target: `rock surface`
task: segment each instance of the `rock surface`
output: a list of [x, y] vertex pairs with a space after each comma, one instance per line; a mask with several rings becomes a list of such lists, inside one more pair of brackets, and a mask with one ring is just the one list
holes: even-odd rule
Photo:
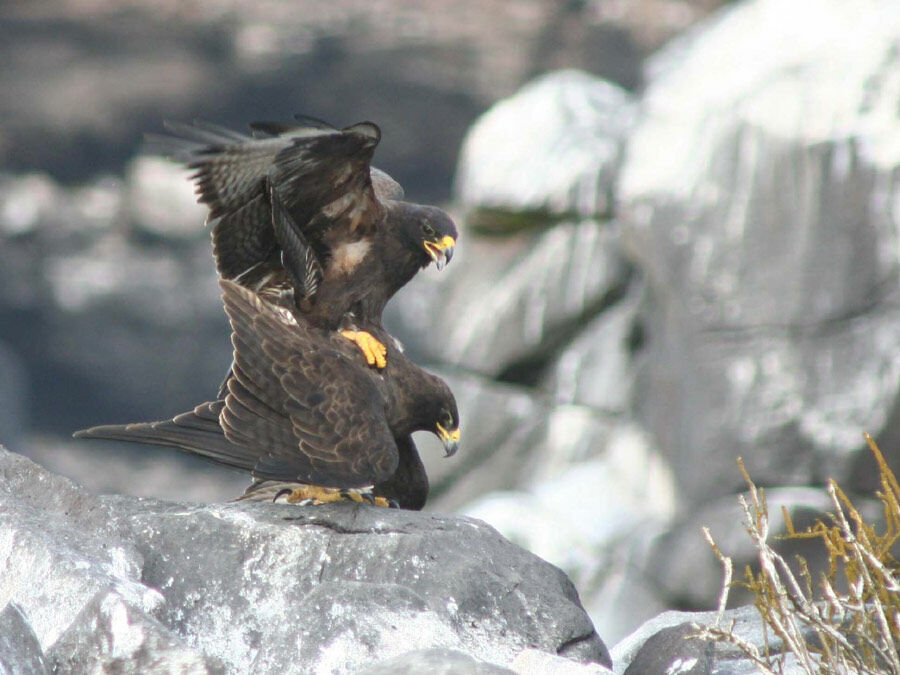
[[187, 672], [208, 672], [222, 665], [226, 672], [351, 672], [414, 649], [450, 649], [496, 665], [509, 664], [521, 650], [532, 647], [580, 661], [609, 663], [607, 652], [580, 604], [575, 589], [562, 572], [505, 540], [481, 521], [342, 504], [316, 508], [258, 504], [189, 505], [123, 497], [98, 497], [4, 449], [0, 455], [0, 510], [4, 540], [0, 553], [0, 604], [16, 603], [53, 667], [66, 669], [87, 661], [135, 673], [159, 661]]
[[862, 430], [878, 435], [900, 427], [896, 406], [900, 389], [900, 303], [897, 248], [898, 166], [896, 99], [900, 93], [900, 59], [896, 51], [900, 6], [869, 1], [853, 7], [830, 0], [803, 0], [786, 7], [777, 0], [756, 0], [736, 5], [656, 57], [643, 103], [645, 113], [630, 140], [619, 186], [625, 242], [650, 282], [654, 305], [648, 311], [648, 347], [641, 413], [671, 459], [686, 498], [695, 503], [741, 488], [733, 458], [742, 454], [753, 477], [765, 484], [819, 483], [832, 476], [850, 488], [863, 447]]
[[[692, 637], [697, 634], [697, 626], [716, 626], [716, 612], [685, 612], [670, 611], [661, 614], [645, 623], [625, 639], [618, 643], [613, 650], [614, 672], [619, 675], [740, 675], [760, 672], [758, 666], [734, 645], [708, 642]], [[760, 652], [768, 646], [773, 656], [783, 653], [784, 645], [771, 631], [767, 633], [755, 607], [748, 606], [724, 612], [717, 626], [725, 628], [733, 624], [733, 633]], [[788, 653], [784, 667], [784, 673], [804, 672]]]
[[[635, 115], [632, 97], [598, 78], [574, 70], [548, 74], [496, 106], [478, 120], [465, 141], [457, 172], [457, 200], [464, 215], [464, 230], [454, 262], [431, 287], [403, 294], [387, 308], [386, 321], [421, 357], [504, 379], [527, 378], [573, 337], [583, 325], [614, 303], [626, 290], [632, 273], [620, 251], [617, 225], [607, 219], [624, 137]], [[477, 236], [486, 230], [503, 236]]]
[[570, 70], [553, 72], [530, 82], [513, 96], [500, 102], [479, 118], [467, 133], [461, 148], [455, 186], [456, 199], [466, 211], [466, 220], [470, 228], [489, 227], [491, 213], [501, 220], [494, 226], [503, 232], [503, 220], [519, 212], [525, 217], [586, 217], [609, 216], [612, 208], [612, 196], [625, 139], [634, 121], [634, 104], [627, 92], [585, 72]]
[[10, 601], [0, 613], [0, 672], [4, 675], [45, 675], [48, 671], [46, 663], [38, 640], [19, 607]]
[[431, 196], [447, 194], [458, 144], [469, 122], [497, 97], [506, 96], [537, 73], [564, 67], [585, 68], [631, 89], [640, 84], [643, 55], [720, 5], [724, 0], [636, 0], [612, 9], [601, 0], [561, 4], [552, 0], [537, 0], [523, 7], [517, 0], [464, 1], [450, 5], [438, 0], [409, 3], [360, 3], [353, 0], [333, 0], [326, 9], [312, 0], [273, 0], [262, 5], [213, 0], [187, 6], [132, 0], [126, 9], [110, 0], [60, 0], [49, 12], [25, 2], [2, 7], [0, 42], [5, 67], [0, 74], [0, 86], [7, 94], [0, 103], [1, 164], [19, 171], [52, 167], [55, 176], [80, 182], [97, 171], [117, 171], [139, 145], [141, 134], [167, 118], [190, 119], [196, 115], [241, 125], [251, 119], [286, 118], [299, 111], [348, 124], [365, 118], [384, 122], [390, 136], [404, 141], [378, 150], [381, 159]]

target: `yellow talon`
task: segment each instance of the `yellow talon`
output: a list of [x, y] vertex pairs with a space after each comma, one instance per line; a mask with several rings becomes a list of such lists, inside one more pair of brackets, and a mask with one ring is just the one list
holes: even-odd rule
[[386, 367], [386, 356], [387, 350], [386, 346], [375, 338], [369, 333], [364, 331], [341, 330], [341, 335], [355, 343], [363, 353], [368, 364], [380, 369]]
[[379, 507], [389, 508], [390, 504], [386, 498], [369, 495], [365, 496], [357, 491], [311, 485], [298, 485], [285, 497], [285, 501], [293, 504], [303, 502], [319, 505], [341, 501], [350, 501], [358, 503], [369, 503]]
[[311, 485], [302, 485], [293, 489], [290, 494], [285, 497], [285, 501], [289, 503], [295, 503], [309, 501], [316, 505], [343, 500], [340, 490], [335, 488], [329, 488]]

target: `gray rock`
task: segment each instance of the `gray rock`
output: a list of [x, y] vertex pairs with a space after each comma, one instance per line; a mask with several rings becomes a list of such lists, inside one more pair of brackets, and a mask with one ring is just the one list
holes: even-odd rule
[[542, 384], [542, 388], [548, 391], [552, 399], [559, 403], [584, 405], [610, 413], [630, 413], [634, 408], [635, 355], [642, 346], [638, 312], [643, 286], [636, 284], [623, 299], [601, 313], [581, 330], [575, 338], [557, 356]]
[[[748, 675], [759, 672], [759, 668], [734, 645], [708, 642], [693, 637], [697, 632], [696, 626], [714, 626], [717, 618], [716, 612], [685, 612], [669, 611], [654, 617], [616, 645], [612, 652], [614, 671], [617, 675], [671, 675], [675, 674], [708, 675]], [[767, 631], [755, 607], [748, 606], [724, 612], [718, 625], [724, 628], [733, 624], [733, 633], [763, 653], [767, 646], [773, 655], [779, 655], [784, 648], [782, 641], [769, 630]], [[796, 668], [797, 664], [788, 654], [784, 672], [791, 675], [806, 672]]]
[[367, 668], [365, 672], [371, 675], [418, 675], [424, 673], [431, 675], [510, 675], [516, 672], [512, 670], [476, 660], [462, 652], [448, 649], [429, 649], [408, 652], [381, 662]]
[[57, 184], [45, 174], [33, 173], [17, 177], [4, 175], [0, 181], [0, 231], [4, 238], [22, 236], [31, 233], [44, 221], [51, 217], [53, 205], [58, 202], [59, 197]]
[[538, 235], [526, 234], [503, 238], [461, 237], [458, 255], [437, 279], [415, 279], [410, 288], [387, 307], [386, 324], [407, 342], [411, 353], [430, 361], [462, 367], [489, 376], [503, 375], [520, 381], [536, 377], [535, 364], [541, 364], [571, 339], [584, 324], [620, 297], [626, 288], [632, 271], [620, 253], [615, 225], [588, 220], [560, 224]]
[[0, 675], [45, 675], [48, 671], [42, 650], [37, 638], [18, 606], [13, 602], [9, 602], [0, 614]]
[[638, 386], [641, 417], [658, 437], [677, 472], [685, 499], [695, 504], [741, 487], [733, 459], [742, 454], [753, 477], [766, 485], [819, 482], [830, 476], [849, 487], [863, 444], [861, 432], [888, 433], [900, 426], [896, 405], [900, 370], [900, 323], [896, 218], [900, 149], [896, 141], [896, 95], [900, 74], [895, 38], [900, 27], [900, 6], [867, 2], [865, 10], [820, 0], [785, 6], [776, 0], [756, 0], [738, 5], [658, 57], [655, 77], [646, 91], [643, 119], [631, 137], [620, 183], [624, 242], [649, 278], [655, 304], [649, 308], [647, 363]]
[[227, 321], [221, 308], [207, 233], [199, 217], [188, 228], [193, 234], [154, 243], [134, 235], [125, 194], [132, 188], [101, 179], [80, 188], [65, 188], [44, 177], [0, 178], [0, 193], [9, 193], [13, 202], [0, 217], [20, 233], [4, 237], [0, 251], [0, 264], [6, 281], [0, 287], [0, 340], [16, 354], [26, 379], [33, 408], [24, 411], [35, 430], [69, 433], [78, 428], [104, 422], [163, 418], [213, 396], [230, 361]]
[[[649, 547], [656, 535], [665, 531], [675, 511], [676, 499], [673, 476], [646, 433], [631, 425], [607, 423], [604, 437], [595, 436], [591, 442], [589, 430], [598, 422], [586, 414], [585, 408], [555, 408], [545, 444], [536, 443], [517, 488], [490, 492], [461, 507], [462, 512], [490, 523], [512, 541], [560, 567], [576, 584], [595, 625], [603, 625], [603, 635], [620, 637], [657, 612], [668, 607], [671, 599], [658, 591], [655, 574], [660, 570], [648, 566]], [[483, 474], [504, 478], [514, 470], [504, 466], [505, 472], [485, 468]], [[588, 459], [563, 450], [567, 447], [592, 456]], [[665, 553], [653, 551], [663, 562], [670, 559]]]
[[44, 471], [24, 457], [2, 450], [0, 466], [0, 555], [1, 603], [15, 602], [26, 617], [44, 650], [54, 643], [73, 622], [82, 610], [99, 592], [114, 591], [139, 610], [151, 612], [165, 601], [161, 593], [141, 583], [142, 556], [134, 545], [121, 539], [111, 539], [105, 528], [110, 515], [100, 505], [97, 498], [63, 478]]
[[611, 675], [612, 671], [605, 666], [595, 663], [577, 663], [559, 656], [533, 649], [525, 649], [510, 664], [512, 671], [519, 675], [545, 675], [549, 673], [556, 675]]
[[433, 434], [419, 433], [415, 437], [431, 486], [428, 509], [449, 511], [487, 491], [518, 485], [522, 468], [536, 448], [532, 442], [549, 410], [545, 404], [529, 390], [523, 387], [497, 383], [489, 379], [461, 372], [437, 369], [437, 373], [447, 381], [457, 400], [460, 412], [461, 426], [460, 451], [451, 458], [444, 458], [442, 445]]
[[229, 501], [241, 495], [251, 482], [248, 473], [180, 453], [173, 449], [142, 445], [108, 442], [94, 442], [75, 439], [60, 441], [45, 437], [30, 437], [23, 446], [22, 453], [48, 470], [71, 479], [93, 493], [113, 493], [175, 501], [200, 502]]
[[82, 610], [71, 625], [47, 651], [47, 660], [51, 665], [53, 672], [77, 672], [89, 669], [98, 672], [111, 672], [137, 675], [178, 673], [184, 675], [200, 675], [222, 672], [221, 666], [209, 662], [198, 649], [189, 647], [183, 639], [165, 627], [156, 619], [135, 607], [126, 599], [114, 592], [100, 592]]
[[45, 649], [59, 640], [58, 660], [68, 663], [84, 654], [112, 662], [121, 657], [133, 673], [152, 660], [200, 669], [221, 662], [226, 672], [351, 672], [410, 650], [407, 646], [459, 650], [480, 661], [504, 665], [529, 646], [580, 661], [608, 663], [608, 655], [579, 602], [573, 586], [560, 570], [504, 540], [496, 531], [476, 520], [340, 504], [323, 507], [286, 507], [268, 504], [219, 504], [200, 506], [112, 496], [96, 497], [10, 452], [0, 452], [0, 531], [8, 534], [2, 557], [3, 600], [18, 602]]
[[183, 167], [159, 156], [140, 156], [131, 161], [127, 169], [128, 199], [128, 210], [138, 228], [162, 237], [183, 237], [194, 239], [207, 234], [202, 226], [207, 216], [207, 206], [198, 203], [193, 184], [189, 179], [191, 172]]
[[16, 353], [0, 342], [0, 443], [15, 447], [21, 443], [27, 425], [24, 401], [29, 400], [28, 381], [25, 367]]
[[470, 128], [462, 145], [455, 183], [455, 195], [466, 211], [469, 225], [505, 230], [514, 219], [502, 214], [542, 214], [546, 217], [603, 217], [611, 214], [613, 184], [618, 170], [624, 140], [634, 120], [635, 104], [625, 91], [601, 79], [580, 71], [565, 70], [547, 74], [532, 81], [513, 96], [496, 104]]
[[[387, 307], [386, 324], [408, 343], [413, 356], [519, 382], [534, 382], [543, 364], [576, 335], [579, 329], [624, 293], [632, 270], [620, 254], [617, 223], [598, 220], [609, 216], [614, 176], [618, 168], [623, 140], [632, 122], [634, 105], [623, 91], [585, 73], [566, 70], [539, 78], [516, 95], [494, 107], [475, 124], [464, 145], [456, 174], [463, 232], [455, 260], [438, 278], [427, 276]], [[478, 236], [485, 231], [506, 236]]]
[[[758, 566], [758, 551], [742, 526], [744, 516], [736, 495], [731, 495], [709, 503], [673, 521], [652, 543], [641, 566], [647, 577], [655, 580], [654, 585], [670, 606], [705, 608], [714, 605], [721, 591], [722, 566], [702, 538], [702, 527], [707, 527], [722, 551], [733, 559], [735, 576], [747, 566]], [[770, 544], [788, 561], [794, 561], [797, 554], [807, 561], [814, 578], [818, 578], [818, 571], [827, 571], [826, 552], [820, 540], [780, 540], [776, 538], [787, 532], [781, 510], [786, 508], [796, 529], [801, 530], [811, 526], [818, 520], [830, 522], [828, 514], [835, 509], [825, 489], [798, 486], [765, 489], [769, 513]], [[882, 519], [877, 501], [855, 496], [853, 501], [868, 522], [879, 523]], [[730, 593], [731, 600], [738, 604], [751, 602], [753, 598], [746, 589], [735, 587]]]
[[[593, 2], [573, 6], [541, 1], [522, 13], [513, 0], [469, 6], [463, 22], [455, 9], [438, 2], [380, 7], [343, 0], [331, 3], [328, 12], [294, 12], [291, 2], [280, 0], [264, 9], [251, 5], [236, 8], [221, 0], [215, 0], [197, 12], [172, 12], [148, 0], [137, 0], [126, 18], [108, 4], [86, 10], [80, 0], [64, 0], [55, 18], [5, 22], [0, 34], [10, 53], [0, 79], [5, 96], [0, 106], [4, 144], [0, 154], [4, 166], [47, 166], [72, 181], [98, 170], [117, 170], [140, 143], [140, 133], [168, 118], [188, 119], [197, 114], [237, 124], [258, 118], [287, 118], [298, 110], [344, 124], [369, 117], [384, 125], [388, 141], [378, 148], [381, 162], [405, 174], [403, 183], [415, 182], [416, 189], [446, 195], [458, 144], [469, 122], [499, 96], [508, 95], [534, 74], [561, 67], [582, 68], [611, 78], [628, 87], [639, 85], [642, 55], [723, 0], [691, 0], [674, 21], [666, 12], [638, 11], [628, 17], [597, 10]], [[285, 97], [285, 81], [295, 82], [301, 97]], [[104, 30], [84, 39], [100, 23]]]

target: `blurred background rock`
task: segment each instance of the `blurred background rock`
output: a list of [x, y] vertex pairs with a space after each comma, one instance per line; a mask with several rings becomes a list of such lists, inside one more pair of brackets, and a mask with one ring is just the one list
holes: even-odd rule
[[96, 490], [178, 499], [225, 500], [242, 492], [247, 478], [168, 451], [69, 441], [70, 431], [93, 424], [166, 418], [213, 396], [229, 362], [228, 329], [218, 298], [204, 217], [180, 168], [140, 153], [143, 132], [160, 132], [163, 119], [203, 118], [238, 128], [253, 119], [288, 119], [297, 111], [343, 125], [370, 118], [384, 130], [375, 163], [402, 181], [411, 199], [445, 204], [464, 230], [453, 262], [442, 274], [428, 269], [398, 295], [385, 320], [414, 356], [447, 377], [462, 407], [463, 449], [447, 461], [427, 437], [418, 438], [434, 487], [429, 508], [474, 514], [569, 573], [607, 644], [666, 607], [710, 609], [718, 592], [719, 570], [698, 532], [707, 523], [723, 547], [741, 535], [733, 494], [742, 488], [736, 457], [798, 517], [819, 512], [824, 479], [834, 477], [847, 489], [869, 490], [873, 471], [860, 434], [871, 431], [897, 469], [900, 326], [898, 313], [897, 168], [900, 164], [900, 7], [871, 0], [752, 0], [717, 9], [717, 0], [629, 0], [442, 2], [25, 1], [0, 6], [0, 112], [0, 442]]

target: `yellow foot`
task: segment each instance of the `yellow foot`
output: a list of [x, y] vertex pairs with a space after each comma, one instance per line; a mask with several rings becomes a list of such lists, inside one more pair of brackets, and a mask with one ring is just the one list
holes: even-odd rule
[[359, 503], [367, 503], [386, 508], [390, 506], [388, 500], [382, 497], [375, 497], [369, 493], [356, 490], [333, 488], [310, 485], [298, 485], [290, 490], [285, 489], [278, 493], [273, 501], [279, 501], [282, 497], [287, 503], [307, 505], [318, 505], [340, 501], [351, 501]]
[[369, 333], [365, 331], [341, 330], [341, 335], [355, 343], [363, 353], [368, 364], [380, 369], [386, 367], [386, 356], [387, 350], [384, 344], [379, 341]]

